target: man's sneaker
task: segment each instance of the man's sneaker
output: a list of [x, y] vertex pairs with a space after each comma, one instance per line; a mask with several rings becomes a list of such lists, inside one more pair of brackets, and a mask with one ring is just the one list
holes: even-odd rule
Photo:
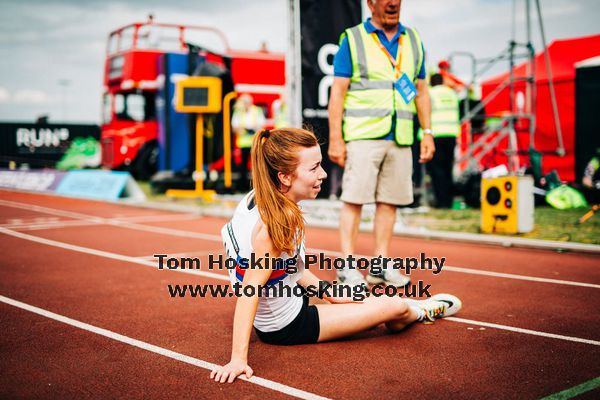
[[450, 316], [456, 314], [461, 309], [462, 305], [461, 301], [455, 296], [448, 294], [439, 294], [433, 296], [427, 300], [419, 302], [420, 303], [416, 306], [422, 309], [425, 313], [423, 321], [428, 322], [426, 321], [432, 322], [436, 319]]
[[389, 269], [383, 270], [378, 274], [373, 274], [371, 270], [367, 276], [367, 283], [374, 284], [385, 283], [392, 286], [400, 287], [404, 287], [410, 283], [410, 278], [402, 274], [396, 269]]
[[361, 286], [367, 287], [367, 283], [364, 278], [360, 271], [354, 268], [346, 268], [337, 271], [337, 279], [339, 283], [352, 286]]

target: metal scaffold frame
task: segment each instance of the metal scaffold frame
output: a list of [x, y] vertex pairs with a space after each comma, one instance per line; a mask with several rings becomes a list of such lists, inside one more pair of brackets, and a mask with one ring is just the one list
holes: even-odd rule
[[[473, 109], [469, 109], [468, 101], [464, 102], [464, 115], [460, 124], [467, 123], [467, 138], [468, 150], [456, 160], [456, 166], [467, 165], [462, 172], [466, 170], [479, 170], [479, 163], [482, 158], [499, 144], [504, 138], [509, 137], [508, 148], [504, 151], [508, 157], [508, 169], [511, 174], [515, 174], [519, 169], [518, 147], [515, 125], [518, 120], [529, 119], [530, 151], [535, 151], [536, 107], [537, 94], [535, 74], [536, 67], [535, 52], [531, 37], [531, 0], [524, 0], [526, 19], [526, 40], [523, 44], [516, 41], [517, 0], [512, 1], [512, 16], [511, 39], [507, 48], [497, 56], [489, 58], [476, 58], [472, 53], [461, 51], [451, 52], [448, 58], [451, 64], [455, 57], [468, 57], [471, 62], [471, 75], [470, 86], [475, 85], [480, 77], [499, 62], [508, 60], [509, 66], [509, 76], [501, 83]], [[507, 87], [509, 88], [509, 109], [507, 113], [499, 117], [499, 124], [487, 125], [480, 138], [474, 142], [471, 127], [471, 120]], [[555, 153], [563, 157], [565, 153], [559, 114], [554, 87], [550, 57], [548, 53], [542, 14], [539, 0], [534, 0], [537, 16], [542, 45], [544, 49], [545, 63], [558, 145]], [[515, 91], [515, 84], [520, 81], [525, 81], [525, 102], [522, 113], [518, 109], [517, 98]], [[515, 67], [516, 61], [524, 58], [528, 60], [526, 67], [526, 74], [522, 77], [515, 76]]]

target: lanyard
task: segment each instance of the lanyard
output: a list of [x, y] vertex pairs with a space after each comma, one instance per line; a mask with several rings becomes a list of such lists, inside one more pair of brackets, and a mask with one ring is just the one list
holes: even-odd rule
[[381, 42], [379, 38], [375, 32], [370, 33], [379, 47], [384, 53], [391, 63], [395, 71], [396, 79], [398, 79], [401, 75], [402, 54], [403, 50], [403, 42], [404, 36], [401, 32], [399, 35], [398, 42], [398, 58], [396, 61], [394, 58], [385, 47]]

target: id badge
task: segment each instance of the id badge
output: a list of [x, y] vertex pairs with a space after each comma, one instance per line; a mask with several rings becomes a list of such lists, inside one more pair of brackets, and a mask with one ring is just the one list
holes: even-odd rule
[[417, 94], [417, 89], [405, 73], [404, 72], [402, 75], [394, 84], [395, 89], [397, 90], [405, 102], [408, 104], [414, 99]]

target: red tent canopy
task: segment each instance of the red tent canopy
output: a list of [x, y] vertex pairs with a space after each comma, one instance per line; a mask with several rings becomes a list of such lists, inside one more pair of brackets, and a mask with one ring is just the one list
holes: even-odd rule
[[[550, 60], [566, 156], [562, 157], [552, 153], [558, 148], [558, 141], [553, 116], [544, 53], [537, 54], [535, 58], [535, 77], [537, 90], [535, 148], [544, 153], [543, 164], [543, 172], [547, 173], [556, 168], [562, 180], [571, 181], [575, 180], [574, 161], [575, 110], [575, 63], [596, 56], [600, 55], [600, 34], [596, 35], [554, 41], [547, 48]], [[493, 114], [509, 110], [509, 91], [507, 87], [493, 100], [486, 107], [486, 114]], [[483, 99], [500, 84], [509, 78], [507, 72], [482, 82]], [[529, 146], [529, 137], [526, 128], [518, 131], [518, 140], [519, 150], [527, 150]], [[527, 61], [514, 68], [515, 77], [526, 77]], [[522, 92], [525, 96], [525, 82], [516, 82], [515, 87], [516, 93]], [[506, 160], [499, 156], [494, 159], [493, 163], [502, 163]], [[500, 146], [508, 145], [505, 140]]]

